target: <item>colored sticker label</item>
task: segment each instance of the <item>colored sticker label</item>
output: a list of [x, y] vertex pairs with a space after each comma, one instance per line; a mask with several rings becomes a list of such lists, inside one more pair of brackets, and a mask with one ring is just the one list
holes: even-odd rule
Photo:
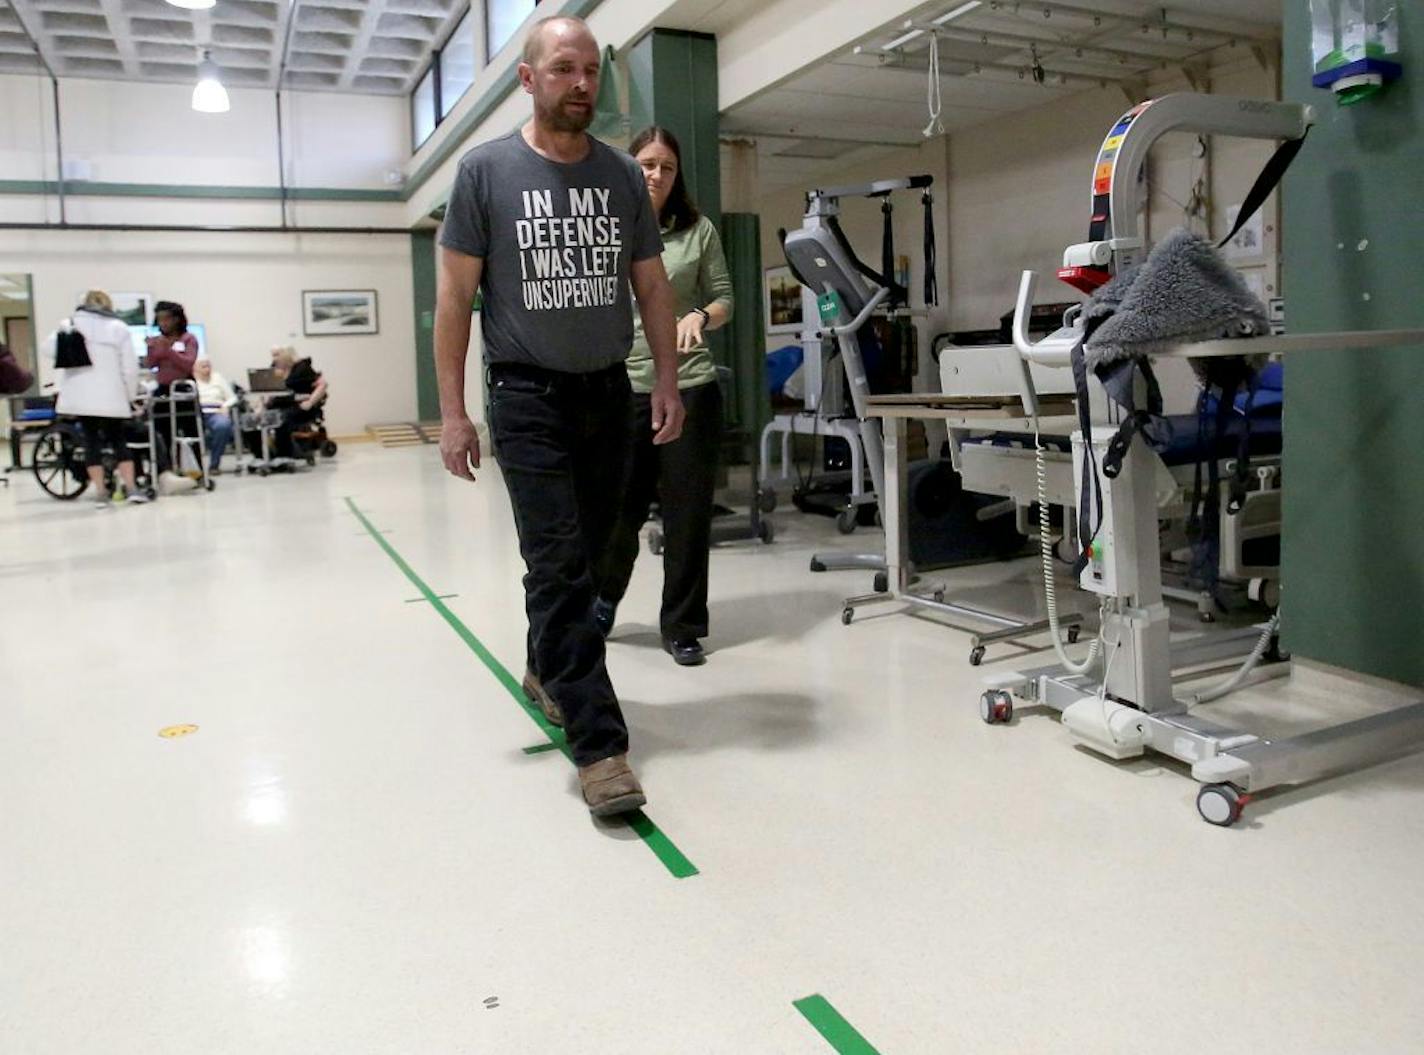
[[177, 738], [193, 734], [198, 731], [198, 726], [194, 724], [180, 724], [162, 728], [158, 731], [158, 735], [163, 738]]

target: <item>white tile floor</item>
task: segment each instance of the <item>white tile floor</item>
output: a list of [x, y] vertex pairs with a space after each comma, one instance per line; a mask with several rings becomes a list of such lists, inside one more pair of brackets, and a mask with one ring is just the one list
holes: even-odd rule
[[[6, 608], [0, 712], [0, 1051], [7, 1055], [272, 1055], [322, 1053], [823, 1053], [831, 1050], [791, 1005], [820, 992], [882, 1053], [1417, 1052], [1424, 1049], [1418, 961], [1424, 926], [1417, 904], [1424, 853], [1424, 758], [1414, 757], [1259, 803], [1239, 829], [1209, 828], [1192, 808], [1196, 785], [1180, 769], [1150, 762], [1114, 764], [1075, 748], [1053, 718], [1029, 712], [1009, 728], [983, 726], [963, 636], [920, 619], [888, 615], [839, 624], [840, 596], [866, 587], [864, 573], [809, 575], [809, 551], [839, 541], [828, 521], [780, 513], [776, 545], [719, 549], [713, 558], [713, 657], [704, 669], [677, 669], [655, 644], [658, 567], [644, 556], [610, 652], [655, 821], [701, 871], [677, 880], [631, 831], [592, 824], [562, 755], [522, 753], [543, 737], [453, 630], [424, 602], [341, 501], [350, 494], [411, 566], [498, 658], [517, 671], [525, 631], [511, 521], [496, 472], [473, 487], [444, 477], [431, 450], [353, 448], [307, 476], [222, 480], [216, 493], [101, 513], [49, 500], [21, 476], [0, 500], [0, 573]], [[196, 723], [197, 733], [170, 741], [155, 734], [173, 723]], [[956, 575], [962, 583], [1016, 573], [1001, 566]]]

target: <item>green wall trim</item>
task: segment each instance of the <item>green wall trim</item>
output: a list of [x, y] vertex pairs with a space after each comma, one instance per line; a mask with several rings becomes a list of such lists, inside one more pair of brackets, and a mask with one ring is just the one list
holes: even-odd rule
[[[1424, 686], [1424, 648], [1419, 637], [1424, 602], [1424, 550], [1418, 544], [1424, 501], [1424, 346], [1351, 352], [1319, 351], [1286, 355], [1283, 472], [1282, 635], [1287, 650], [1299, 657], [1409, 685]], [[1285, 4], [1283, 52], [1284, 98], [1314, 105], [1318, 122], [1283, 184], [1285, 325], [1294, 333], [1424, 327], [1424, 300], [1419, 296], [1420, 265], [1424, 258], [1424, 215], [1416, 190], [1424, 163], [1424, 89], [1406, 75], [1375, 96], [1347, 107], [1311, 84], [1311, 22], [1309, 4]], [[1399, 4], [1401, 60], [1407, 70], [1424, 66], [1424, 11], [1416, 4]]]
[[[427, 183], [435, 171], [457, 153], [467, 148], [466, 141], [519, 86], [518, 72], [519, 56], [513, 56], [494, 82], [454, 126], [452, 131], [436, 147], [428, 158], [410, 175], [400, 200], [408, 201]], [[602, 0], [570, 0], [558, 14], [585, 18], [600, 6]]]
[[[127, 197], [251, 200], [281, 200], [282, 188], [262, 186], [233, 186], [114, 183], [69, 180], [64, 182], [64, 192], [67, 197]], [[403, 191], [349, 188], [296, 187], [286, 189], [287, 199], [294, 201], [397, 202], [404, 201]], [[60, 182], [47, 180], [0, 180], [0, 194], [23, 195], [59, 195]]]

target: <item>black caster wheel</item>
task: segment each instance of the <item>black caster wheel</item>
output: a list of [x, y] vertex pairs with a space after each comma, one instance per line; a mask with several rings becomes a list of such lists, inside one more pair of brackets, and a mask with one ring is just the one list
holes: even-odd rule
[[773, 522], [769, 520], [763, 520], [759, 522], [758, 531], [758, 536], [763, 544], [769, 544], [773, 542], [775, 537], [775, 531]]
[[662, 554], [664, 549], [664, 539], [661, 533], [655, 531], [649, 533], [648, 540], [648, 547], [651, 554], [658, 556]]
[[271, 470], [267, 467], [262, 467], [256, 470], [259, 476], [264, 478], [270, 475]]
[[850, 625], [854, 616], [854, 609], [850, 607], [843, 608], [841, 615], [841, 620], [844, 625]]
[[777, 496], [775, 491], [760, 491], [757, 496], [757, 504], [760, 511], [764, 513], [770, 513], [775, 511], [778, 503]]
[[1069, 627], [1067, 631], [1067, 640], [1069, 644], [1074, 644], [1079, 641], [1081, 632], [1081, 627], [1077, 625]]
[[204, 485], [205, 491], [211, 492], [215, 490], [216, 482], [210, 478], [205, 481]]
[[338, 450], [338, 445], [333, 441], [328, 440], [322, 445], [321, 452], [324, 457], [331, 458], [335, 456]]
[[308, 453], [305, 457], [305, 462], [308, 467], [314, 467], [316, 463], [316, 455]]
[[986, 690], [981, 696], [980, 711], [981, 719], [988, 724], [1008, 724], [1013, 718], [1013, 704], [1011, 694], [1004, 690]]
[[809, 566], [810, 571], [816, 573], [825, 572], [827, 569], [824, 563], [812, 557]]
[[1222, 783], [1204, 785], [1199, 791], [1196, 802], [1199, 813], [1204, 820], [1216, 826], [1229, 827], [1235, 824], [1240, 818], [1246, 805], [1252, 797], [1239, 791], [1233, 785]]
[[982, 645], [973, 647], [970, 653], [969, 658], [970, 665], [976, 667], [982, 664], [986, 651], [986, 647]]
[[151, 501], [157, 499], [157, 489], [153, 486], [149, 486], [144, 489], [144, 493]]
[[836, 527], [841, 534], [849, 535], [855, 531], [858, 524], [858, 518], [855, 509], [852, 507], [840, 512], [836, 518]]
[[873, 579], [873, 592], [878, 593], [884, 593], [888, 592], [888, 573], [884, 572], [877, 572]]
[[937, 589], [932, 593], [933, 600], [937, 603], [944, 603], [945, 597], [945, 591], [942, 587]]

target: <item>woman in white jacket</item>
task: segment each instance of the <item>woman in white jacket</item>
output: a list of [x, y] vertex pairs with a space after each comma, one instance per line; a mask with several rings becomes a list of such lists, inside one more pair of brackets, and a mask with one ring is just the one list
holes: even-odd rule
[[[129, 503], [141, 504], [150, 500], [136, 488], [134, 464], [125, 441], [125, 425], [133, 417], [132, 400], [136, 392], [138, 365], [129, 330], [113, 310], [112, 299], [103, 291], [92, 289], [66, 325], [83, 335], [90, 362], [89, 366], [57, 369], [60, 389], [56, 407], [57, 414], [78, 418], [83, 431], [87, 472], [96, 492], [96, 507], [109, 508], [111, 499], [105, 485], [101, 448], [107, 444], [113, 452]], [[53, 360], [58, 332], [50, 335], [45, 344], [46, 354]]]

